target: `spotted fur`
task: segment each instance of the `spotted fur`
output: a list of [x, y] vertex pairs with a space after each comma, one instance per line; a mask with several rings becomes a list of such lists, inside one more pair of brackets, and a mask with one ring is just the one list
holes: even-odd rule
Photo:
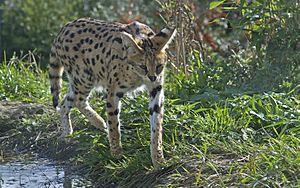
[[[138, 22], [134, 22], [128, 25], [117, 23], [107, 22], [91, 19], [79, 19], [65, 25], [59, 32], [55, 40], [51, 49], [49, 69], [49, 76], [51, 84], [51, 91], [53, 98], [53, 104], [55, 108], [59, 106], [59, 98], [62, 82], [62, 78], [63, 72], [66, 72], [69, 80], [69, 91], [64, 97], [60, 105], [61, 122], [63, 130], [62, 137], [72, 133], [73, 131], [70, 119], [70, 112], [71, 108], [76, 107], [88, 118], [91, 124], [100, 129], [107, 130], [112, 155], [116, 156], [120, 156], [122, 152], [119, 114], [121, 105], [120, 100], [127, 92], [132, 91], [144, 84], [149, 91], [150, 95], [149, 109], [150, 113], [151, 135], [151, 156], [153, 164], [157, 165], [163, 160], [162, 137], [162, 131], [164, 92], [163, 93], [164, 77], [164, 69], [166, 61], [166, 55], [165, 50], [176, 33], [176, 29], [166, 28], [157, 33], [153, 32], [148, 26]], [[107, 94], [107, 122], [90, 107], [88, 100], [91, 90], [98, 87], [104, 88]]]

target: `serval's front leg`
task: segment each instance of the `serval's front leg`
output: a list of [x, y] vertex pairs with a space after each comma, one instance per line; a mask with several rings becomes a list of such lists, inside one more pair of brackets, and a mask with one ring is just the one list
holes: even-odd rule
[[114, 91], [108, 91], [107, 95], [107, 109], [108, 119], [107, 117], [109, 143], [110, 143], [110, 148], [112, 156], [119, 158], [122, 154], [121, 136], [120, 127], [120, 122], [119, 117], [120, 109], [121, 105], [120, 98], [123, 97], [123, 93], [119, 92], [115, 93]]
[[163, 162], [163, 158], [164, 158], [163, 154], [162, 141], [162, 127], [164, 108], [164, 93], [162, 83], [157, 85], [156, 85], [150, 89], [150, 100], [149, 107], [150, 115], [151, 135], [151, 156], [152, 162], [155, 167], [159, 166], [159, 164]]

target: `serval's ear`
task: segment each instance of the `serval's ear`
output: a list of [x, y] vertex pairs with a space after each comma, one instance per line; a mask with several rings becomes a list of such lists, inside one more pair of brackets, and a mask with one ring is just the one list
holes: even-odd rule
[[144, 52], [144, 50], [138, 45], [138, 41], [135, 40], [129, 33], [123, 32], [121, 36], [125, 46], [128, 50], [128, 56], [132, 58], [133, 57], [139, 56], [140, 54]]
[[176, 34], [176, 29], [174, 28], [170, 28], [166, 27], [161, 30], [155, 35], [151, 38], [150, 39], [155, 48], [158, 52], [163, 51], [167, 48], [168, 48], [169, 43], [172, 41]]

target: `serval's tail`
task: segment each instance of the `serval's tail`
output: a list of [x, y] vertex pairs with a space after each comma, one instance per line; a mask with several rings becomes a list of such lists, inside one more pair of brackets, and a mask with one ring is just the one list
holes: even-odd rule
[[57, 108], [59, 102], [59, 98], [60, 92], [62, 85], [62, 77], [64, 69], [63, 65], [62, 65], [57, 56], [57, 54], [54, 46], [51, 49], [49, 67], [49, 76], [51, 88], [52, 100], [54, 108]]

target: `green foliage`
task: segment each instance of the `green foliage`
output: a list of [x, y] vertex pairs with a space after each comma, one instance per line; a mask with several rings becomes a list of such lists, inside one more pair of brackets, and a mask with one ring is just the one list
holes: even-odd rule
[[[49, 100], [49, 95], [50, 93], [47, 73], [44, 72], [38, 67], [36, 62], [32, 53], [29, 53], [21, 59], [14, 55], [9, 61], [5, 61], [0, 64], [0, 100], [17, 100], [31, 102], [44, 102]], [[29, 58], [33, 61], [28, 61]]]
[[[260, 80], [265, 80], [266, 82], [261, 90], [268, 90], [277, 86], [285, 81], [296, 83], [299, 79], [300, 68], [299, 53], [297, 53], [300, 48], [300, 38], [298, 34], [300, 31], [299, 25], [300, 6], [299, 2], [295, 1], [284, 0], [250, 1], [243, 0], [233, 3], [229, 3], [218, 1], [210, 3], [218, 2], [218, 4], [224, 11], [228, 11], [227, 20], [232, 28], [233, 31], [242, 31], [249, 41], [250, 46], [255, 47], [253, 52], [256, 54], [253, 58], [260, 58], [256, 61], [251, 60], [250, 62], [256, 69], [256, 73], [251, 76], [258, 78], [259, 79], [254, 80], [253, 85], [259, 85]], [[240, 15], [240, 19], [236, 19], [236, 15]], [[268, 82], [269, 87], [267, 89], [266, 86]], [[217, 22], [221, 20], [216, 20]]]
[[[153, 22], [146, 14], [145, 17], [141, 17], [141, 11], [153, 7], [153, 2], [145, 1], [138, 1], [139, 6], [134, 6], [130, 3], [126, 1], [121, 2], [116, 0], [110, 1], [103, 0], [99, 1], [91, 0], [87, 1], [77, 0], [49, 0], [45, 1], [35, 0], [3, 0], [5, 1], [0, 5], [2, 10], [1, 27], [2, 25], [0, 38], [2, 39], [1, 48], [2, 49], [6, 50], [8, 57], [12, 57], [13, 51], [18, 53], [21, 51], [25, 53], [35, 50], [40, 57], [39, 61], [44, 65], [48, 62], [48, 58], [51, 44], [55, 36], [58, 32], [60, 28], [68, 22], [83, 17], [91, 17], [111, 21], [122, 20], [120, 21], [127, 22], [132, 19], [143, 19], [146, 21]], [[128, 11], [133, 11], [129, 15]]]
[[79, 11], [74, 10], [83, 10], [82, 4], [78, 1], [51, 1], [25, 0], [14, 0], [10, 1], [4, 1], [3, 8], [3, 31], [2, 35], [3, 39], [3, 48], [7, 50], [9, 56], [12, 52], [22, 50], [26, 53], [31, 50], [37, 49], [40, 54], [41, 52], [44, 58], [48, 58], [47, 52], [49, 51], [50, 45], [55, 34], [62, 25], [71, 20], [79, 16]]

